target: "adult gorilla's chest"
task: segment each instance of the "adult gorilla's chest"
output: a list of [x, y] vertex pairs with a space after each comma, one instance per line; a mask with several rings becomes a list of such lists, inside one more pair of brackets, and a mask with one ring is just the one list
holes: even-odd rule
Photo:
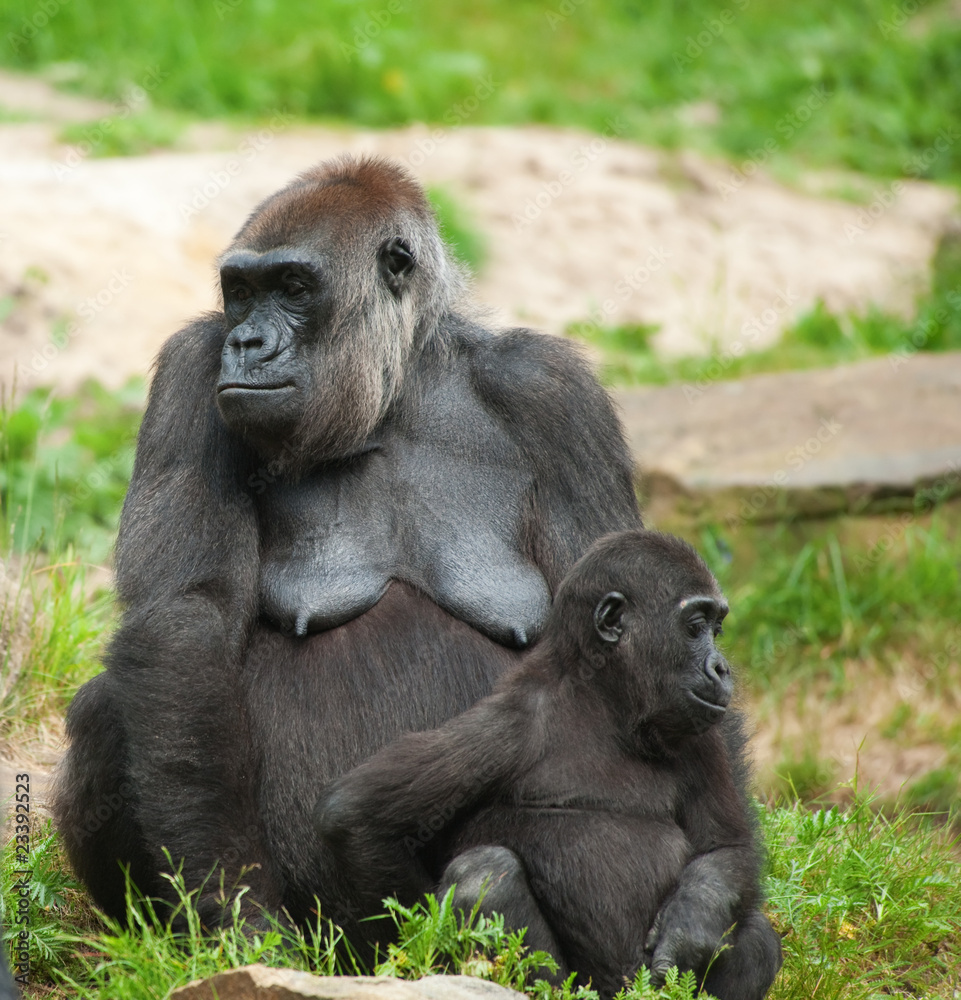
[[324, 467], [296, 484], [279, 482], [267, 487], [257, 500], [261, 527], [261, 610], [264, 617], [283, 632], [302, 636], [345, 624], [374, 607], [394, 580], [413, 584], [447, 612], [502, 645], [523, 649], [538, 634], [551, 600], [544, 577], [521, 551], [524, 524], [532, 503], [533, 479], [519, 449], [471, 390], [465, 372], [449, 371], [423, 382], [407, 398], [414, 400], [360, 456]]

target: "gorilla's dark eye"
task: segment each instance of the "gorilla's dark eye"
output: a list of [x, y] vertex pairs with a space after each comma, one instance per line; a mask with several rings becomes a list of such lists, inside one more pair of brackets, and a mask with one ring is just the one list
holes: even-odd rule
[[291, 274], [284, 277], [284, 285], [286, 294], [291, 297], [299, 297], [307, 292], [307, 285], [295, 275]]
[[229, 292], [229, 295], [231, 299], [237, 302], [244, 302], [250, 299], [252, 293], [249, 287], [243, 284], [233, 285]]
[[703, 616], [698, 615], [689, 619], [686, 624], [686, 628], [689, 635], [694, 638], [699, 637], [706, 623], [706, 621]]
[[713, 633], [715, 638], [717, 638], [724, 634], [723, 626], [718, 622], [713, 627]]

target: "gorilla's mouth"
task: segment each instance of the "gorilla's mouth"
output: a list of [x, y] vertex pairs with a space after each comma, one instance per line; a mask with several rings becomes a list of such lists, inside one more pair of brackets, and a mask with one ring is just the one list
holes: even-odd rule
[[690, 699], [694, 704], [696, 709], [698, 709], [705, 715], [720, 717], [726, 713], [727, 705], [718, 702], [707, 700], [699, 696], [694, 692], [689, 690], [688, 695]]
[[287, 389], [292, 389], [295, 387], [293, 382], [287, 382], [274, 385], [260, 385], [243, 382], [228, 382], [218, 385], [218, 394], [228, 392], [270, 392], [281, 391]]
[[302, 399], [296, 383], [288, 382], [271, 384], [231, 380], [226, 380], [217, 385], [216, 404], [225, 423], [248, 438], [257, 446], [256, 437], [264, 434], [272, 438], [279, 434], [289, 433], [302, 415]]

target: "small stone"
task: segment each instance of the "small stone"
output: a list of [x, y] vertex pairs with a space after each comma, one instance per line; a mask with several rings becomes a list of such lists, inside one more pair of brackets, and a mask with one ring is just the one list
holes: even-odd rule
[[415, 987], [420, 997], [426, 1000], [517, 1000], [525, 995], [486, 980], [464, 975], [433, 975], [409, 984]]

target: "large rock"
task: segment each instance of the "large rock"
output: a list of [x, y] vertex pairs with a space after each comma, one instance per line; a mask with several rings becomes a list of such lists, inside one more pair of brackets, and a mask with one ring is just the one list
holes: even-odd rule
[[495, 984], [468, 976], [430, 976], [417, 981], [408, 981], [387, 977], [322, 977], [298, 971], [271, 968], [258, 964], [224, 972], [207, 979], [193, 982], [171, 993], [171, 1000], [519, 1000], [523, 995]]
[[697, 508], [705, 505], [735, 521], [778, 517], [787, 512], [814, 514], [867, 509], [878, 502], [927, 490], [930, 499], [942, 499], [961, 490], [961, 353], [914, 353], [897, 354], [834, 368], [756, 376], [736, 381], [719, 381], [620, 391], [617, 395], [631, 445], [653, 502], [669, 496], [671, 504]]

